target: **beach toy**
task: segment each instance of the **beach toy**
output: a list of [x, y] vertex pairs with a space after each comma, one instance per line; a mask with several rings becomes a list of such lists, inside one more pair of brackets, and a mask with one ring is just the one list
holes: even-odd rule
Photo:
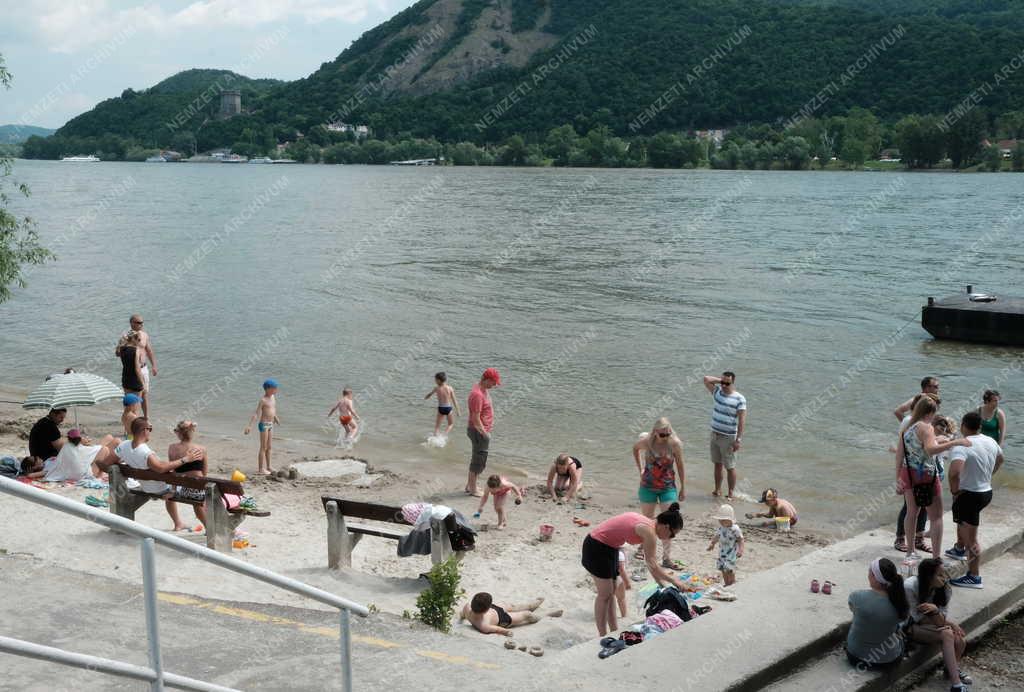
[[231, 479], [232, 481], [241, 483], [246, 481], [247, 479], [246, 475], [239, 470], [235, 469], [232, 474]]
[[477, 518], [477, 519], [481, 517], [481, 512], [478, 511], [473, 514], [473, 518]]
[[833, 584], [829, 581], [825, 581], [821, 589], [821, 593], [828, 595], [832, 595], [832, 588]]
[[243, 539], [237, 539], [232, 542], [233, 548], [238, 549], [243, 549], [249, 547], [249, 543], [248, 539], [241, 538]]
[[907, 578], [916, 574], [917, 566], [920, 560], [920, 558], [915, 555], [909, 556], [902, 561], [902, 570], [904, 578]]
[[545, 541], [549, 541], [554, 533], [555, 527], [550, 524], [545, 523], [540, 525], [539, 530], [540, 536], [540, 540]]
[[790, 517], [779, 516], [774, 518], [775, 524], [776, 529], [783, 532], [790, 532]]
[[811, 593], [818, 593], [820, 589], [820, 585], [817, 579], [812, 579], [810, 586]]

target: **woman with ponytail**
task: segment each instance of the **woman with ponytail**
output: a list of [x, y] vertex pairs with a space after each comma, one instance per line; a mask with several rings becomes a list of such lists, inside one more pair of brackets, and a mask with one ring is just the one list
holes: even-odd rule
[[878, 558], [871, 563], [868, 573], [869, 589], [852, 592], [847, 600], [853, 616], [846, 643], [847, 656], [851, 664], [862, 670], [881, 667], [898, 662], [901, 658], [904, 650], [901, 626], [908, 616], [909, 608], [903, 581], [894, 564], [886, 558]]
[[918, 564], [918, 574], [905, 580], [904, 586], [909, 606], [908, 635], [913, 641], [925, 644], [937, 644], [941, 646], [947, 676], [952, 682], [951, 690], [959, 692], [974, 681], [960, 669], [959, 663], [963, 656], [966, 646], [965, 632], [960, 626], [948, 619], [947, 611], [952, 591], [942, 560], [926, 559]]
[[656, 559], [658, 541], [671, 540], [684, 526], [678, 503], [674, 502], [654, 519], [635, 512], [627, 512], [608, 519], [596, 526], [585, 538], [582, 549], [582, 564], [592, 576], [597, 590], [594, 605], [595, 620], [599, 635], [603, 637], [609, 632], [618, 630], [615, 596], [615, 581], [619, 572], [618, 552], [626, 544], [642, 546], [647, 567], [653, 579], [660, 585], [673, 585], [684, 591], [684, 584], [659, 566]]

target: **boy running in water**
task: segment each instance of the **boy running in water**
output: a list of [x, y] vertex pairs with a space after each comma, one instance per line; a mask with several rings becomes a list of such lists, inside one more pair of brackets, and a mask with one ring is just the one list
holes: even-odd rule
[[425, 401], [432, 396], [437, 396], [437, 413], [435, 423], [434, 435], [438, 436], [443, 419], [447, 418], [447, 428], [443, 434], [447, 437], [454, 425], [454, 417], [452, 413], [453, 407], [457, 415], [462, 415], [458, 404], [454, 390], [447, 382], [446, 372], [438, 372], [435, 376], [436, 386], [424, 397]]
[[353, 393], [351, 389], [345, 388], [342, 392], [342, 396], [327, 414], [329, 418], [336, 410], [339, 417], [339, 422], [345, 431], [344, 442], [348, 442], [354, 439], [358, 430], [358, 426], [355, 421], [361, 420], [354, 407]]

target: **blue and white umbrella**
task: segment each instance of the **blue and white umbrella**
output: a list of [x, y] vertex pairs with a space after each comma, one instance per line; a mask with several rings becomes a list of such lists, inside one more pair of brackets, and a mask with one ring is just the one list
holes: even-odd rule
[[[105, 378], [94, 374], [73, 372], [66, 374], [58, 374], [52, 376], [30, 393], [21, 406], [25, 409], [47, 409], [83, 406], [91, 406], [107, 401], [122, 398], [124, 393], [122, 389]], [[76, 407], [75, 412], [75, 424], [78, 424]]]

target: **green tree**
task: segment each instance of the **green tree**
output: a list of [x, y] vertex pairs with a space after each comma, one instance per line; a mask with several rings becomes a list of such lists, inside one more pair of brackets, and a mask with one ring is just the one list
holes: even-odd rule
[[578, 135], [571, 125], [567, 124], [550, 129], [544, 141], [544, 153], [551, 158], [556, 166], [568, 166], [572, 151], [578, 147]]
[[759, 158], [758, 146], [753, 142], [747, 141], [740, 148], [740, 159], [743, 168], [751, 170], [756, 169]]
[[711, 163], [712, 167], [720, 169], [730, 169], [735, 170], [740, 165], [740, 149], [735, 142], [729, 141], [724, 143], [720, 149], [711, 158]]
[[1012, 153], [1012, 169], [1017, 172], [1024, 171], [1024, 143], [1018, 143]]
[[1005, 113], [997, 119], [999, 131], [1010, 138], [1019, 139], [1024, 138], [1024, 110], [1018, 110]]
[[985, 148], [982, 157], [986, 170], [993, 172], [1001, 171], [1003, 163], [1003, 156], [999, 147], [995, 145], [991, 145]]
[[[0, 160], [0, 304], [11, 298], [11, 286], [23, 288], [27, 285], [22, 269], [25, 265], [38, 265], [55, 258], [53, 254], [39, 244], [33, 221], [27, 217], [19, 218], [8, 210], [10, 199], [6, 189], [7, 185], [11, 185], [21, 194], [27, 197], [31, 193], [26, 185], [15, 182], [8, 182], [7, 178], [11, 175], [11, 160], [4, 155]], [[6, 67], [2, 54], [0, 54], [0, 85], [9, 90], [12, 77]]]
[[192, 156], [196, 151], [197, 144], [195, 134], [190, 131], [182, 131], [174, 133], [170, 141], [170, 149], [180, 153], [184, 156]]
[[507, 139], [499, 155], [499, 161], [502, 165], [513, 166], [519, 166], [524, 165], [529, 154], [525, 141], [521, 135], [513, 135]]
[[808, 142], [804, 137], [796, 136], [789, 136], [784, 139], [780, 146], [779, 155], [783, 160], [786, 168], [793, 170], [801, 170], [806, 168], [810, 161], [810, 148]]
[[931, 168], [942, 159], [945, 149], [946, 136], [942, 129], [938, 118], [930, 115], [923, 116], [911, 115], [903, 118], [896, 124], [896, 143], [900, 151], [902, 160], [908, 168]]
[[849, 137], [844, 137], [844, 142], [842, 150], [840, 153], [840, 159], [852, 168], [858, 169], [863, 166], [868, 157], [868, 145], [855, 138]]
[[958, 169], [972, 165], [977, 159], [982, 147], [981, 142], [984, 136], [986, 128], [986, 121], [984, 116], [976, 107], [958, 119], [948, 127], [946, 141], [947, 153], [952, 163], [953, 168]]
[[759, 167], [765, 170], [770, 170], [773, 166], [774, 162], [777, 157], [777, 146], [767, 141], [757, 147], [757, 163]]
[[876, 116], [869, 110], [855, 106], [849, 110], [845, 118], [843, 133], [843, 140], [840, 144], [840, 152], [845, 145], [845, 140], [854, 139], [862, 143], [866, 151], [865, 160], [869, 157], [876, 157], [881, 148], [882, 136], [882, 128]]

